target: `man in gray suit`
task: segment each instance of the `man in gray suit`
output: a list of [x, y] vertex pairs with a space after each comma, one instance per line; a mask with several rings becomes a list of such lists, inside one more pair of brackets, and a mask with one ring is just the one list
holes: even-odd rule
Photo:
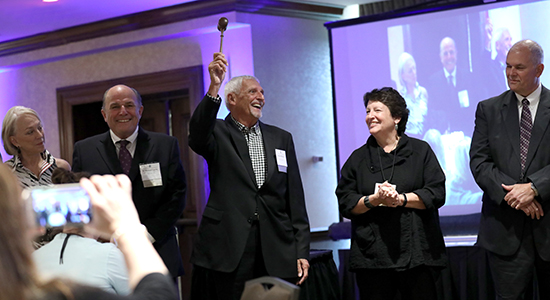
[[507, 79], [510, 90], [500, 95], [481, 102], [477, 106], [475, 125], [470, 152], [470, 167], [476, 181], [484, 193], [481, 220], [477, 244], [488, 251], [489, 263], [495, 283], [498, 299], [524, 299], [525, 292], [536, 271], [539, 283], [540, 299], [550, 299], [550, 219], [544, 216], [549, 212], [550, 190], [550, 91], [540, 84], [540, 77], [543, 71], [543, 50], [535, 41], [523, 40], [513, 45], [507, 56]]

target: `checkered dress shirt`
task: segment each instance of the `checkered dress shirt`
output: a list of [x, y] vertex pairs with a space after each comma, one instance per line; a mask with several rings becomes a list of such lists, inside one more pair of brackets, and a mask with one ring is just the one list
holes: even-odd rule
[[258, 188], [262, 186], [265, 181], [267, 169], [265, 155], [263, 140], [261, 131], [258, 123], [257, 123], [249, 129], [244, 125], [240, 123], [232, 117], [231, 117], [240, 130], [244, 135], [245, 139], [246, 139], [253, 168]]

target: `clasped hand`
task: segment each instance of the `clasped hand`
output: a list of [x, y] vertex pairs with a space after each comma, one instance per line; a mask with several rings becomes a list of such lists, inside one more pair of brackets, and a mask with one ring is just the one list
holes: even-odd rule
[[531, 187], [530, 183], [507, 185], [501, 184], [507, 193], [504, 198], [508, 205], [513, 208], [517, 210], [522, 210], [525, 214], [533, 219], [540, 219], [544, 214], [541, 204], [534, 198], [535, 194]]
[[378, 192], [378, 196], [381, 200], [383, 205], [390, 207], [396, 207], [401, 205], [401, 201], [399, 198], [399, 194], [391, 184], [386, 181], [387, 182], [385, 182], [379, 186]]

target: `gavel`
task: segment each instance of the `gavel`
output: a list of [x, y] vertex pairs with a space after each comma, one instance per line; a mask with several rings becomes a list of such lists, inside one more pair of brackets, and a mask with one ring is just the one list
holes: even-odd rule
[[219, 19], [217, 29], [221, 32], [220, 39], [220, 51], [218, 52], [222, 52], [223, 44], [224, 31], [227, 29], [228, 21], [228, 19], [224, 17], [223, 17]]

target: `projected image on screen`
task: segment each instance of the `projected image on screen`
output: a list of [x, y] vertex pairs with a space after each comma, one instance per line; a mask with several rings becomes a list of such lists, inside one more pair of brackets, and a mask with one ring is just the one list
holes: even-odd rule
[[365, 121], [365, 111], [362, 101], [363, 94], [375, 88], [390, 86], [398, 90], [404, 98], [410, 111], [406, 134], [426, 141], [430, 144], [446, 174], [447, 204], [439, 211], [443, 215], [450, 215], [474, 213], [480, 210], [482, 193], [472, 177], [469, 167], [469, 149], [474, 128], [475, 110], [479, 102], [502, 93], [508, 89], [505, 72], [507, 52], [514, 43], [525, 38], [530, 38], [541, 44], [544, 49], [550, 49], [550, 39], [542, 28], [550, 28], [550, 22], [543, 12], [550, 11], [550, 2], [509, 1], [439, 12], [331, 28], [331, 38], [339, 160], [342, 165], [354, 149], [364, 144], [369, 135]]

